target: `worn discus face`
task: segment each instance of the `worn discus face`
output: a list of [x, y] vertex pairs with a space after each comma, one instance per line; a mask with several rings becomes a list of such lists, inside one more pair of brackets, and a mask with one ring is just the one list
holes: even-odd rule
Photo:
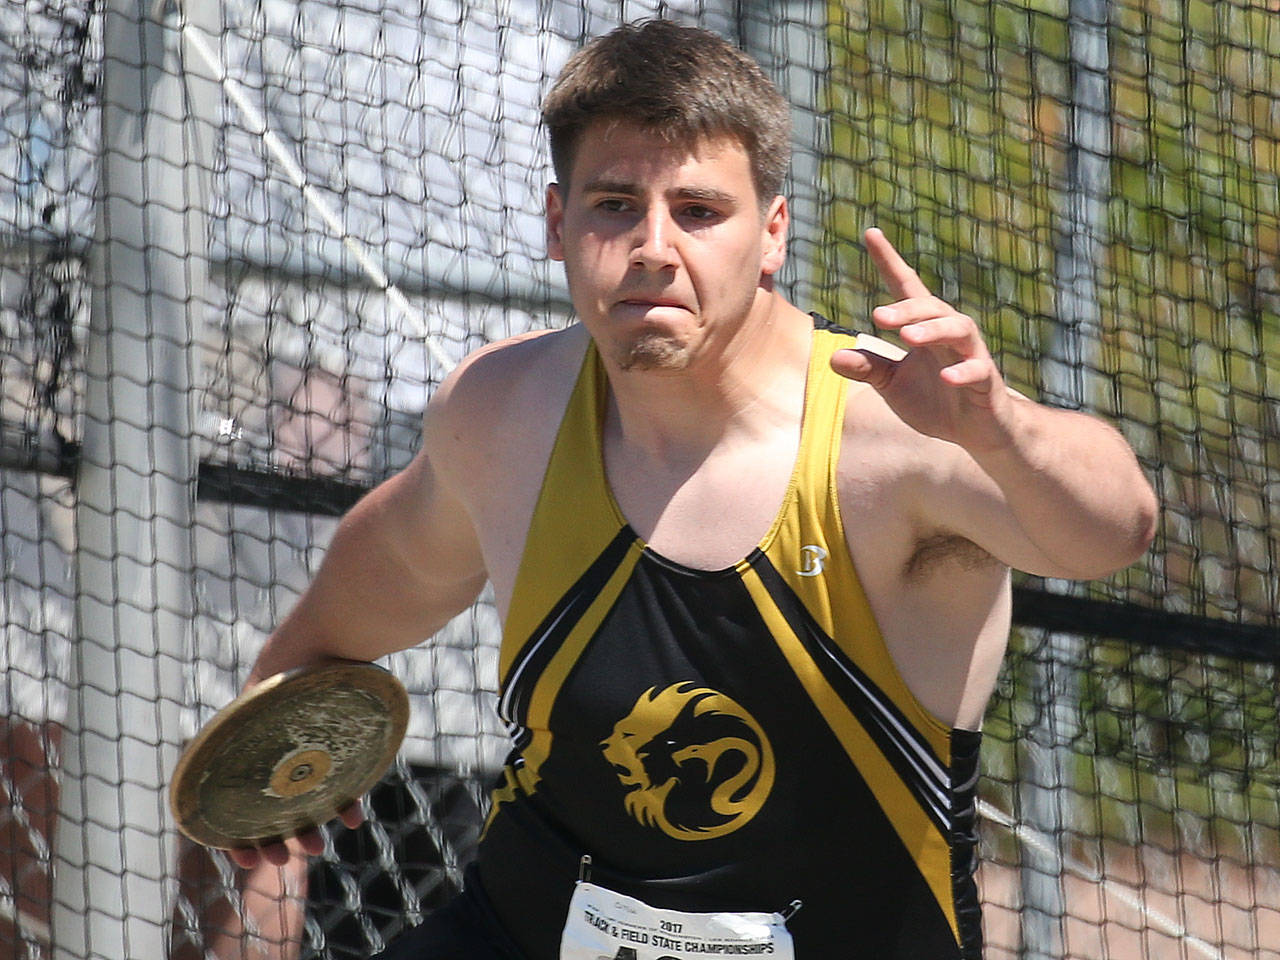
[[179, 829], [200, 844], [224, 849], [260, 845], [284, 839], [323, 823], [368, 791], [390, 766], [405, 734], [409, 704], [403, 685], [392, 675], [374, 664], [342, 662], [289, 671], [266, 680], [230, 703], [205, 726], [181, 756], [170, 787], [170, 801]]

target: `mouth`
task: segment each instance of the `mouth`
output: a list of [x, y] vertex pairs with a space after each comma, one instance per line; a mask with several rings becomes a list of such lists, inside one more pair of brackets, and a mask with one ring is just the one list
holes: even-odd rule
[[619, 306], [627, 308], [644, 310], [657, 309], [678, 309], [685, 310], [689, 309], [681, 301], [669, 298], [657, 298], [629, 297], [618, 302]]

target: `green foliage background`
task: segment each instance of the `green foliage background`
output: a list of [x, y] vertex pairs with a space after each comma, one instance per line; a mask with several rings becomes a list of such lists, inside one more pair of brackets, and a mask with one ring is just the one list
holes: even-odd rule
[[[1097, 288], [1103, 328], [1082, 377], [1088, 407], [1118, 425], [1136, 449], [1164, 504], [1160, 535], [1147, 560], [1089, 589], [1098, 595], [1249, 624], [1280, 625], [1280, 139], [1280, 3], [1115, 0], [1109, 26], [1110, 180]], [[979, 320], [1010, 384], [1034, 397], [1045, 391], [1040, 359], [1060, 320], [1054, 266], [1068, 198], [1073, 77], [1067, 0], [853, 0], [829, 3], [831, 149], [825, 170], [828, 245], [814, 275], [828, 314], [862, 327], [872, 306], [886, 298], [861, 247], [865, 227], [881, 226], [936, 293]], [[1241, 824], [1275, 829], [1280, 760], [1276, 665], [1194, 654], [1174, 655], [1091, 637], [1080, 673], [1079, 790], [1093, 828], [1131, 840], [1146, 831], [1179, 829], [1177, 817], [1209, 821], [1247, 847]], [[1018, 635], [989, 719], [988, 784], [1016, 782], [1018, 746], [1045, 707], [1035, 697], [1044, 640], [1028, 632]]]

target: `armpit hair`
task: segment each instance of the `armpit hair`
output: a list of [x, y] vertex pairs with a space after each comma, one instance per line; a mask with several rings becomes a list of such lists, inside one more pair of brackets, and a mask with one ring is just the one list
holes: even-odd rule
[[913, 552], [904, 567], [904, 576], [908, 579], [918, 579], [931, 573], [939, 566], [952, 565], [968, 571], [1004, 566], [996, 557], [969, 539], [956, 534], [937, 533], [919, 539]]

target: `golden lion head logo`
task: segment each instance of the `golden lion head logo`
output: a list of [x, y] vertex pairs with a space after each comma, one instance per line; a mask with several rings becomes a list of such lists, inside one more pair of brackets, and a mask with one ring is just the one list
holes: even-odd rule
[[630, 713], [615, 725], [612, 735], [601, 743], [605, 759], [613, 765], [623, 786], [629, 790], [623, 801], [629, 814], [642, 824], [654, 827], [679, 840], [700, 840], [721, 837], [742, 827], [761, 809], [773, 785], [775, 773], [773, 751], [760, 725], [738, 704], [726, 695], [685, 681], [655, 693], [653, 686], [640, 696]]

